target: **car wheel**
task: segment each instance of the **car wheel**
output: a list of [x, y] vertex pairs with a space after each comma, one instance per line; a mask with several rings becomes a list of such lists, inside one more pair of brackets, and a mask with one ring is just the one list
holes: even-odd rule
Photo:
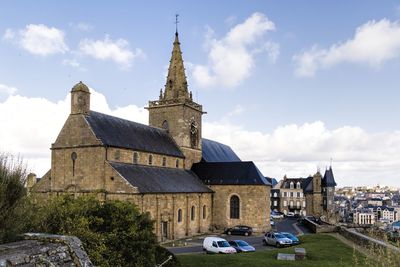
[[250, 234], [247, 232], [246, 231], [244, 235], [247, 236]]
[[231, 231], [228, 231], [227, 234], [230, 235], [231, 235]]
[[263, 245], [267, 246], [267, 243], [265, 239], [263, 239]]
[[277, 241], [276, 246], [278, 248], [282, 247], [281, 246]]

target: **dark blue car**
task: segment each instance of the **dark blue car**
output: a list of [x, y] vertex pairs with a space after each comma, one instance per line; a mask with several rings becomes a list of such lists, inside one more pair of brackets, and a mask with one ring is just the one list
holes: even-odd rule
[[290, 239], [291, 241], [292, 239], [292, 244], [295, 245], [300, 244], [300, 242], [298, 238], [294, 235], [288, 232], [281, 232], [281, 234]]

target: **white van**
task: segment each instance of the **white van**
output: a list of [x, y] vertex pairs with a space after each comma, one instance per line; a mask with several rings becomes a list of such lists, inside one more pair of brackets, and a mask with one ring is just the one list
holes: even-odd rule
[[208, 253], [218, 253], [229, 254], [236, 253], [236, 249], [230, 246], [228, 242], [224, 239], [217, 237], [206, 237], [203, 242], [203, 249]]

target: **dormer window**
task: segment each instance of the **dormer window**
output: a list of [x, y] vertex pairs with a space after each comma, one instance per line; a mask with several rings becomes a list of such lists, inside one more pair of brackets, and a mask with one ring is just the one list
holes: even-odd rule
[[300, 182], [297, 182], [296, 187], [298, 190], [299, 188], [300, 190], [301, 186]]
[[294, 183], [292, 182], [290, 182], [290, 189], [294, 189]]

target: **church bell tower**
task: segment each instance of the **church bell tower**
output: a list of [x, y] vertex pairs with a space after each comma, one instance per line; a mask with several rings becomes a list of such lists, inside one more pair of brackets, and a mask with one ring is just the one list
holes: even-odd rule
[[149, 102], [147, 109], [149, 110], [149, 125], [152, 126], [162, 128], [168, 131], [175, 141], [180, 147], [185, 156], [185, 168], [190, 169], [193, 163], [200, 162], [202, 155], [201, 145], [202, 125], [202, 115], [206, 113], [202, 111], [202, 106], [194, 102], [192, 98], [192, 93], [188, 91], [188, 87], [179, 39], [178, 33], [176, 30], [172, 54], [168, 71], [168, 74], [164, 90], [160, 90], [159, 100]]

